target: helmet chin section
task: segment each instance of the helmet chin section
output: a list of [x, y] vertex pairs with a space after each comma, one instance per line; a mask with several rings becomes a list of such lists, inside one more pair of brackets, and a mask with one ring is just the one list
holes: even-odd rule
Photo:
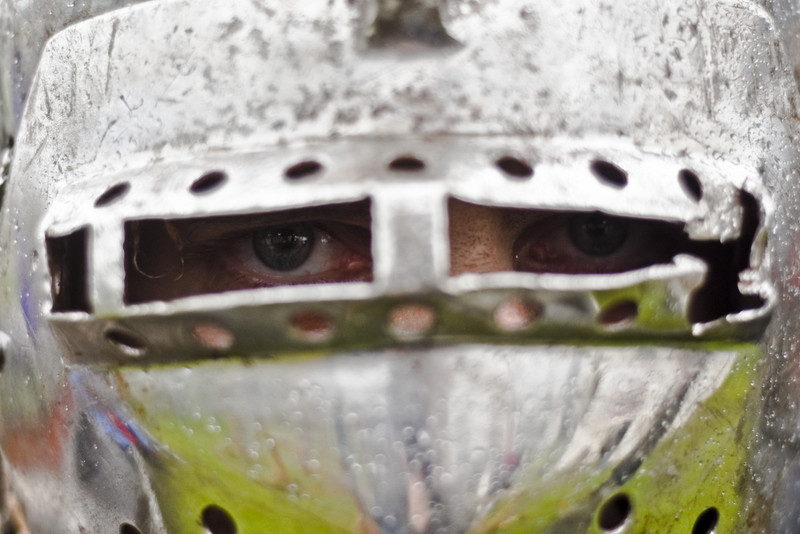
[[129, 454], [127, 469], [147, 477], [168, 531], [185, 531], [210, 514], [220, 515], [243, 532], [277, 520], [288, 530], [321, 531], [356, 528], [386, 532], [561, 531], [568, 525], [597, 532], [614, 531], [623, 524], [634, 531], [651, 522], [677, 521], [685, 530], [712, 514], [726, 531], [739, 523], [741, 463], [751, 439], [752, 415], [760, 393], [749, 385], [759, 374], [758, 350], [743, 347], [718, 350], [621, 347], [528, 347], [467, 345], [452, 348], [391, 350], [300, 361], [258, 361], [241, 373], [240, 360], [211, 362], [189, 368], [178, 366], [72, 374], [73, 387], [89, 395], [87, 425], [81, 427], [75, 441], [100, 444], [78, 451], [86, 466], [84, 491], [114, 492], [88, 481], [105, 479], [113, 451], [124, 448]]

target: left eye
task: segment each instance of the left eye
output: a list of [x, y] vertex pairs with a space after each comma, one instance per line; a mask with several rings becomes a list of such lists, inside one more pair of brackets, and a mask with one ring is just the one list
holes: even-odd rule
[[294, 270], [302, 266], [310, 257], [317, 243], [315, 228], [307, 223], [298, 223], [293, 225], [267, 227], [254, 231], [252, 239], [253, 249], [258, 259], [268, 268], [276, 271], [285, 272]]
[[370, 208], [368, 200], [351, 203], [266, 213], [167, 220], [161, 219], [127, 221], [125, 227], [125, 303], [132, 304], [153, 301], [166, 301], [189, 296], [276, 286], [372, 281], [371, 226]]
[[623, 272], [669, 261], [686, 246], [682, 231], [679, 227], [664, 222], [613, 216], [598, 212], [553, 214], [535, 222], [522, 231], [513, 246], [513, 256], [514, 270], [528, 272], [578, 274]]

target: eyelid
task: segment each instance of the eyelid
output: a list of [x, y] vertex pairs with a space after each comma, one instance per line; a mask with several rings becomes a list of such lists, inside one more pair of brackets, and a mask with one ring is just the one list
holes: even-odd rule
[[173, 222], [187, 248], [200, 251], [221, 246], [227, 242], [247, 236], [255, 230], [272, 226], [306, 222], [324, 230], [329, 227], [334, 228], [332, 234], [336, 233], [335, 228], [347, 226], [361, 228], [368, 232], [371, 231], [371, 218], [368, 208], [338, 207], [325, 206], [316, 208], [244, 216], [218, 217], [196, 220]]

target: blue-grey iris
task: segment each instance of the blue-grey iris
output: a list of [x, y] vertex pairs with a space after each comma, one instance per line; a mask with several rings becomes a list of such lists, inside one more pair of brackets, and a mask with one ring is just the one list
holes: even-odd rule
[[629, 223], [627, 219], [595, 212], [586, 214], [575, 215], [570, 219], [568, 229], [570, 238], [574, 246], [581, 252], [590, 256], [600, 257], [609, 255], [617, 251], [624, 243], [628, 234]]
[[278, 271], [291, 271], [303, 265], [309, 257], [315, 247], [315, 231], [313, 225], [306, 223], [294, 223], [294, 224], [266, 227], [255, 231], [253, 235], [253, 245], [256, 255], [268, 268]]

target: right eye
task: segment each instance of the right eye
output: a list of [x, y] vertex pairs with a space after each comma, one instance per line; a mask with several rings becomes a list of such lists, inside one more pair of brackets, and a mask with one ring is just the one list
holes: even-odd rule
[[295, 270], [303, 265], [312, 253], [316, 245], [315, 230], [310, 223], [297, 223], [292, 225], [266, 227], [253, 232], [252, 242], [255, 253], [259, 260], [267, 267], [273, 270], [282, 272]]
[[372, 281], [371, 222], [368, 200], [353, 203], [260, 214], [189, 219], [129, 221], [126, 225], [126, 303], [134, 303], [173, 299], [187, 296], [274, 286], [366, 281]]

